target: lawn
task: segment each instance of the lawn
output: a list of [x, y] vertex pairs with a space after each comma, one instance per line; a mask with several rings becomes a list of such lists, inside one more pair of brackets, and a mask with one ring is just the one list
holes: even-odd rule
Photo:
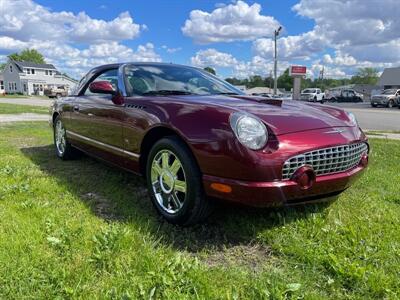
[[20, 105], [4, 103], [0, 103], [0, 114], [11, 114], [28, 113], [49, 114], [49, 108], [45, 107], [38, 106]]
[[102, 298], [113, 299], [384, 299], [400, 299], [400, 192], [400, 142], [388, 140], [371, 140], [372, 152], [370, 168], [358, 182], [331, 204], [287, 209], [253, 209], [221, 204], [215, 214], [206, 224], [189, 228], [180, 228], [167, 224], [157, 216], [147, 197], [143, 179], [107, 166], [88, 157], [66, 162], [56, 159], [51, 142], [51, 131], [45, 122], [0, 125], [0, 299]]

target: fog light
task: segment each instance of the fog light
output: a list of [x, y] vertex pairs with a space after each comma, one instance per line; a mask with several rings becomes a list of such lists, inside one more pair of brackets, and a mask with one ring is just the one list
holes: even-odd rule
[[296, 170], [297, 171], [293, 174], [291, 179], [296, 182], [302, 190], [306, 190], [312, 187], [316, 179], [316, 176], [314, 171], [312, 167], [305, 165], [307, 166], [303, 166]]

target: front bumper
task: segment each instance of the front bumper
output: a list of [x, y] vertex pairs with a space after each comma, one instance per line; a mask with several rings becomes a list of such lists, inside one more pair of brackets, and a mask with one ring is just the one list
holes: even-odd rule
[[[245, 204], [250, 206], [263, 207], [292, 205], [300, 203], [313, 202], [341, 192], [348, 188], [361, 174], [367, 167], [360, 165], [350, 170], [340, 173], [318, 176], [312, 187], [306, 190], [300, 188], [297, 182], [290, 180], [286, 180], [266, 182], [249, 182], [229, 179], [205, 175], [203, 177], [203, 183], [205, 191], [208, 196]], [[214, 183], [217, 183], [231, 186], [231, 192], [220, 192], [215, 190], [210, 186]]]
[[372, 98], [371, 101], [372, 104], [379, 105], [387, 105], [388, 101], [388, 99], [387, 98], [383, 99], [384, 98], [378, 98], [376, 99]]

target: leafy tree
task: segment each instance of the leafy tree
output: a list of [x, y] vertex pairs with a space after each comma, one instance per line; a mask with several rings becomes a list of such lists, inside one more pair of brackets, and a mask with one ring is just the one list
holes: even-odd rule
[[6, 65], [6, 63], [1, 63], [0, 66], [0, 72], [3, 71]]
[[257, 75], [250, 77], [249, 83], [248, 84], [249, 88], [258, 87], [265, 87], [265, 81], [261, 76]]
[[18, 53], [13, 53], [8, 56], [11, 59], [17, 61], [31, 62], [33, 63], [42, 64], [46, 63], [44, 58], [42, 54], [36, 50], [34, 49], [25, 49]]
[[216, 71], [211, 67], [205, 67], [204, 70], [214, 75], [216, 75]]
[[293, 79], [289, 74], [289, 69], [286, 69], [284, 73], [280, 76], [278, 78], [278, 88], [287, 90], [291, 90], [293, 87]]
[[367, 68], [361, 68], [357, 71], [356, 75], [351, 78], [351, 83], [358, 84], [367, 84], [376, 85], [378, 81], [379, 78], [377, 69], [373, 68], [365, 67]]

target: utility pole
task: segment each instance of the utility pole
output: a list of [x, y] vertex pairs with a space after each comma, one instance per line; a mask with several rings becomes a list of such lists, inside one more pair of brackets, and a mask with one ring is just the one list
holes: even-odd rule
[[272, 88], [272, 71], [270, 71], [269, 82], [269, 87], [271, 91]]
[[274, 32], [274, 68], [274, 95], [277, 95], [277, 37], [278, 37], [280, 32], [282, 28], [281, 26], [276, 30]]

